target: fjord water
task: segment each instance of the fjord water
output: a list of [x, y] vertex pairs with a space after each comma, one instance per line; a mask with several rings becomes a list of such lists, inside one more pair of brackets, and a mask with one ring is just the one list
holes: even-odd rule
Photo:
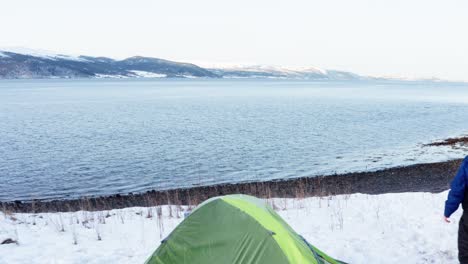
[[109, 79], [105, 80], [0, 80], [0, 201], [65, 198], [93, 195], [102, 195], [235, 182], [280, 179], [367, 170], [461, 157], [466, 151], [424, 147], [425, 142], [463, 134], [468, 131], [468, 85], [462, 84], [419, 82], [319, 82], [272, 80], [200, 80]]

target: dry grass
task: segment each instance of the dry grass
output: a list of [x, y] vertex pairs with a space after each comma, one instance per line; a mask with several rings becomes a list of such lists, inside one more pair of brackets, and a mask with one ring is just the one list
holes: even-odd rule
[[[416, 189], [411, 190], [407, 188], [419, 188], [423, 191], [430, 191], [432, 187], [439, 191], [447, 188], [447, 184], [456, 172], [461, 160], [417, 165], [406, 168], [395, 168], [381, 171], [365, 173], [354, 173], [325, 177], [300, 178], [281, 181], [258, 182], [195, 187], [191, 188], [160, 191], [150, 191], [140, 194], [118, 195], [103, 197], [86, 197], [79, 199], [71, 200], [16, 202], [0, 203], [1, 210], [7, 214], [19, 212], [26, 213], [51, 212], [101, 211], [131, 207], [155, 207], [163, 205], [169, 205], [169, 216], [176, 218], [182, 217], [180, 206], [187, 205], [191, 210], [206, 199], [216, 196], [239, 193], [269, 200], [273, 198], [294, 198], [300, 200], [309, 197], [321, 197], [338, 194], [365, 193], [375, 193], [414, 191], [420, 191]], [[281, 202], [270, 202], [271, 206], [277, 209], [285, 209]], [[146, 217], [151, 218], [156, 214], [149, 208], [145, 213]], [[428, 172], [436, 177], [428, 181]], [[406, 185], [401, 185], [402, 180], [410, 182]], [[468, 136], [463, 140], [468, 141]], [[125, 218], [120, 220], [124, 222]]]

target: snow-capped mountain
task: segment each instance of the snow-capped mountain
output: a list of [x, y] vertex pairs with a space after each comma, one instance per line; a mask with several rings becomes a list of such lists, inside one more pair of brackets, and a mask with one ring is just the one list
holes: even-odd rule
[[112, 77], [206, 77], [214, 78], [221, 77], [210, 71], [189, 63], [183, 63], [154, 58], [136, 56], [122, 60], [116, 60], [104, 57], [78, 56], [73, 56], [33, 50], [20, 50], [0, 49], [0, 78], [7, 79], [50, 78], [89, 78]]
[[76, 56], [60, 54], [50, 51], [38, 49], [32, 49], [21, 47], [6, 47], [4, 48], [0, 48], [0, 57], [3, 52], [3, 57], [7, 57], [9, 56], [4, 53], [13, 53], [25, 55], [29, 55], [35, 57], [54, 60], [65, 59], [65, 60], [86, 61], [78, 56]]
[[66, 55], [43, 50], [36, 50], [24, 48], [0, 48], [0, 79], [60, 78], [174, 78], [195, 78], [199, 77], [210, 78], [259, 78], [282, 79], [314, 80], [325, 81], [329, 80], [340, 81], [365, 80], [406, 80], [401, 78], [379, 78], [359, 75], [350, 72], [334, 70], [328, 70], [310, 67], [303, 68], [295, 67], [283, 67], [260, 65], [240, 65], [201, 67], [194, 64], [177, 62], [156, 58], [136, 56], [121, 60], [104, 57], [97, 57], [78, 55]]
[[283, 67], [260, 65], [246, 65], [244, 66], [232, 66], [213, 68], [208, 68], [213, 72], [226, 78], [267, 78], [290, 79], [320, 80], [356, 80], [369, 79], [369, 78], [352, 73], [343, 71], [329, 70], [311, 67], [306, 68], [290, 67], [292, 68]]

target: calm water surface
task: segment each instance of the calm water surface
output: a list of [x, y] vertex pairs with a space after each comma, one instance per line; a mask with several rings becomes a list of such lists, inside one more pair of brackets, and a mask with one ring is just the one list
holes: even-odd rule
[[250, 80], [60, 80], [4, 81], [0, 82], [0, 200], [63, 198], [144, 191], [150, 189], [166, 189], [218, 183], [278, 179], [365, 170], [461, 157], [466, 151], [422, 147], [421, 144], [468, 132], [468, 85], [459, 84], [403, 83], [380, 83], [358, 82], [354, 83]]

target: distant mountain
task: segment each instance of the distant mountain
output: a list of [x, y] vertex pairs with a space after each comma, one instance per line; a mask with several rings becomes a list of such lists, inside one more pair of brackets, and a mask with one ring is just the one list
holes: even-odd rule
[[105, 57], [77, 56], [64, 55], [46, 51], [17, 48], [0, 49], [0, 79], [21, 79], [44, 78], [161, 78], [195, 78], [199, 77], [210, 78], [260, 78], [283, 79], [315, 80], [324, 81], [331, 80], [340, 81], [363, 80], [403, 80], [398, 78], [377, 78], [358, 75], [350, 72], [312, 68], [288, 68], [259, 65], [249, 66], [216, 67], [204, 68], [194, 64], [177, 62], [155, 58], [137, 56], [121, 60], [117, 60]]
[[110, 58], [100, 57], [80, 56], [76, 57], [72, 56], [42, 52], [24, 52], [0, 50], [0, 78], [7, 79], [51, 78], [84, 78], [107, 77], [201, 77], [216, 78], [220, 76], [206, 69], [197, 66], [193, 64], [175, 62], [161, 59], [142, 57], [133, 57], [122, 60], [115, 60]]
[[326, 70], [315, 68], [289, 68], [259, 65], [253, 66], [241, 66], [222, 68], [211, 68], [209, 70], [225, 78], [264, 78], [287, 79], [319, 80], [356, 80], [373, 79], [371, 78], [358, 75], [353, 73], [333, 70]]

